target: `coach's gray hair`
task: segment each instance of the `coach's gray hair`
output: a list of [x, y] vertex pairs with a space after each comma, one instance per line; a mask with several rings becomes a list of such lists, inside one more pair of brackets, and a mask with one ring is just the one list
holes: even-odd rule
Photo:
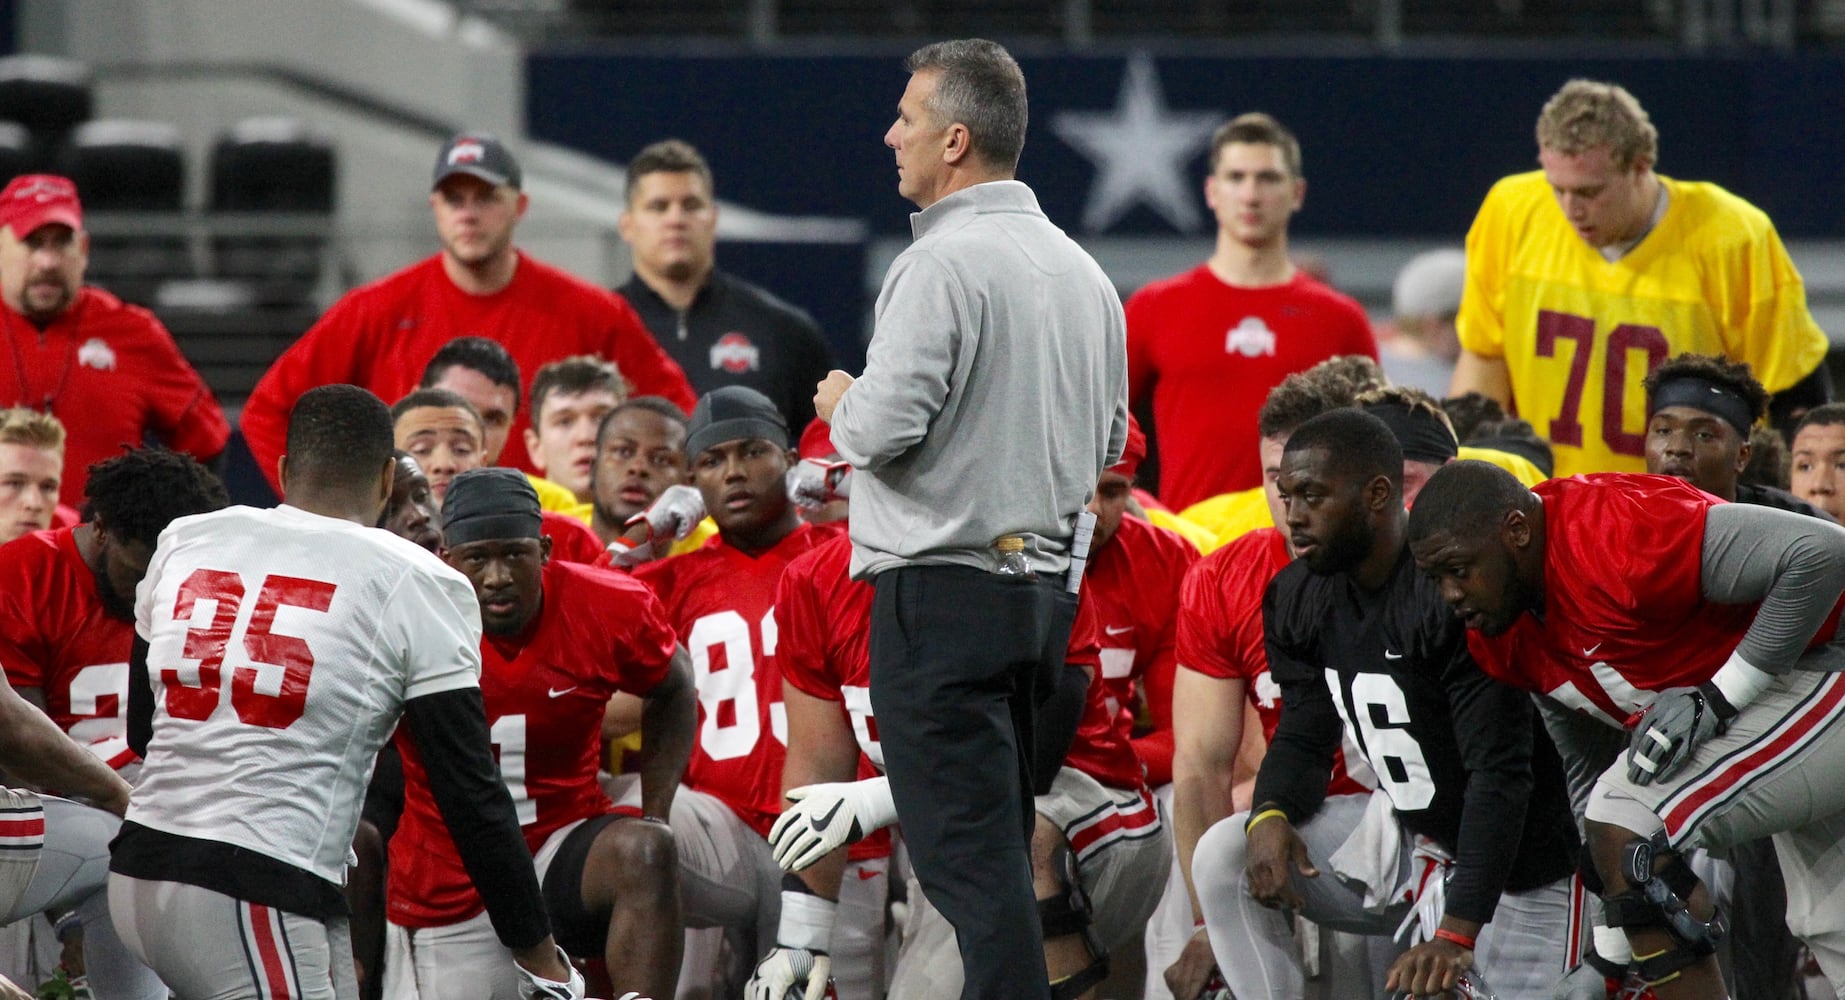
[[988, 166], [1014, 172], [1024, 145], [1028, 114], [1025, 82], [1018, 64], [1000, 44], [982, 39], [963, 39], [934, 43], [911, 53], [904, 66], [912, 74], [929, 69], [940, 74], [935, 92], [927, 107], [940, 127], [959, 122], [968, 128], [971, 149]]

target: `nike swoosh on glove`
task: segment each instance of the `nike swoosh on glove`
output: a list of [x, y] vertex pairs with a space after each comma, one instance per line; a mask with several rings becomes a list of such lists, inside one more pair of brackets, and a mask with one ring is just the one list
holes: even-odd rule
[[773, 824], [769, 838], [775, 860], [786, 872], [798, 872], [816, 863], [841, 846], [857, 841], [871, 832], [894, 823], [897, 817], [887, 777], [859, 781], [815, 784], [791, 789], [786, 796], [791, 804]]

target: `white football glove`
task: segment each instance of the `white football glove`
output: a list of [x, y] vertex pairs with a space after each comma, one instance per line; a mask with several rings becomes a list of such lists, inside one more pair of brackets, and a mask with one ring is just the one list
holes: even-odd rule
[[838, 904], [811, 893], [784, 889], [781, 893], [782, 906], [775, 947], [756, 967], [745, 992], [749, 1000], [787, 1000], [798, 993], [802, 1000], [822, 1000], [827, 997], [830, 977], [829, 947]]
[[857, 841], [872, 832], [894, 823], [897, 817], [887, 777], [849, 782], [822, 783], [793, 788], [785, 795], [791, 804], [773, 824], [769, 838], [775, 860], [786, 872], [798, 872], [818, 862], [838, 847]]
[[643, 522], [649, 526], [651, 539], [671, 538], [676, 541], [686, 538], [707, 515], [701, 491], [692, 486], [677, 484], [667, 488], [644, 510], [630, 517], [624, 524], [627, 528]]
[[751, 1000], [786, 1000], [800, 986], [802, 1000], [821, 1000], [826, 996], [830, 970], [830, 958], [826, 953], [776, 946], [757, 966], [746, 988], [746, 996]]
[[818, 510], [831, 501], [850, 498], [852, 465], [844, 461], [832, 462], [816, 459], [803, 459], [788, 470], [786, 477], [786, 486], [790, 500], [803, 510]]
[[586, 986], [583, 976], [571, 963], [567, 955], [559, 947], [557, 956], [569, 971], [569, 979], [565, 981], [554, 981], [540, 976], [516, 962], [514, 963], [517, 974], [517, 987], [520, 1000], [585, 1000]]

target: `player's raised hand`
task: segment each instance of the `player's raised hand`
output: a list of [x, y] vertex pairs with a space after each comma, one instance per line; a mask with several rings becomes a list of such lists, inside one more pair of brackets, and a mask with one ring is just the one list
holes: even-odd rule
[[676, 541], [686, 538], [706, 515], [703, 497], [697, 488], [680, 483], [666, 488], [649, 507], [629, 518], [625, 525], [630, 527], [643, 522], [649, 527], [653, 539], [669, 537]]
[[1700, 744], [1725, 731], [1728, 720], [1737, 713], [1713, 686], [1707, 684], [1696, 687], [1671, 688], [1661, 692], [1632, 729], [1628, 755], [1628, 779], [1638, 785], [1668, 780], [1685, 766]]
[[851, 466], [846, 462], [831, 462], [810, 458], [803, 459], [790, 468], [786, 475], [787, 492], [791, 501], [803, 510], [816, 510], [833, 501], [850, 498]]
[[1306, 845], [1285, 815], [1264, 816], [1259, 810], [1252, 823], [1246, 827], [1246, 869], [1251, 897], [1264, 906], [1299, 909], [1304, 901], [1292, 883], [1292, 876], [1297, 872], [1304, 877], [1313, 878], [1319, 874], [1309, 858]]
[[776, 863], [787, 872], [798, 872], [816, 863], [841, 846], [857, 841], [871, 832], [895, 822], [897, 817], [887, 777], [850, 782], [820, 783], [791, 789], [786, 796], [791, 803], [771, 828], [769, 840]]

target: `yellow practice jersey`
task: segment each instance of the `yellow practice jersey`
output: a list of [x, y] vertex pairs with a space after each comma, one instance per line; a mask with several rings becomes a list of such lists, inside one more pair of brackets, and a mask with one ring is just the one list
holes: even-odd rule
[[542, 477], [528, 473], [527, 477], [537, 494], [543, 510], [565, 514], [580, 519], [587, 525], [591, 523], [593, 511], [593, 505], [576, 500], [575, 494], [568, 488]]
[[1516, 410], [1552, 443], [1557, 477], [1596, 471], [1644, 471], [1645, 375], [1669, 357], [1692, 352], [1746, 361], [1771, 393], [1786, 389], [1814, 370], [1824, 359], [1829, 342], [1808, 311], [1803, 283], [1770, 220], [1762, 211], [1714, 184], [1660, 178], [1668, 194], [1668, 209], [1654, 230], [1620, 260], [1608, 262], [1570, 227], [1541, 171], [1503, 178], [1490, 191], [1467, 237], [1467, 281], [1457, 324], [1462, 347], [1480, 356], [1506, 359]]
[[1211, 542], [1202, 550], [1208, 554], [1252, 530], [1272, 526], [1273, 522], [1264, 490], [1259, 488], [1221, 494], [1198, 502], [1182, 510], [1181, 516], [1211, 533]]
[[1539, 467], [1524, 457], [1505, 451], [1464, 445], [1459, 447], [1456, 459], [1486, 461], [1508, 471], [1525, 487], [1534, 487], [1547, 478]]

